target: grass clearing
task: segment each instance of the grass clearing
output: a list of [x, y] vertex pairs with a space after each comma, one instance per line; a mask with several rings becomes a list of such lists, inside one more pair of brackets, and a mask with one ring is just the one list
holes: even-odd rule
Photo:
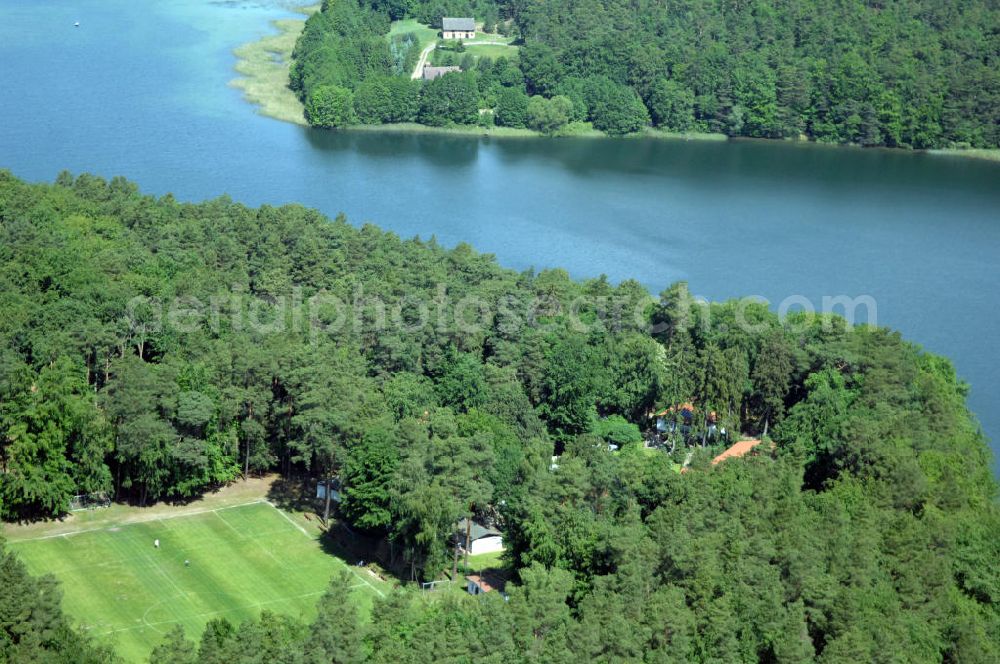
[[517, 60], [519, 53], [519, 47], [513, 43], [515, 41], [513, 37], [505, 37], [498, 34], [477, 33], [477, 38], [463, 42], [464, 51], [460, 53], [446, 48], [442, 49], [436, 49], [431, 55], [432, 64], [440, 64], [442, 58], [453, 57], [460, 60], [467, 54], [471, 55], [477, 61], [482, 58], [488, 58], [494, 60], [503, 57], [509, 60]]
[[[272, 22], [279, 34], [266, 36], [260, 40], [239, 46], [234, 52], [237, 58], [236, 70], [242, 77], [232, 80], [230, 85], [242, 90], [246, 100], [260, 107], [260, 113], [284, 121], [306, 125], [301, 102], [288, 87], [289, 73], [293, 48], [305, 24], [305, 19], [283, 19]], [[319, 5], [301, 8], [297, 11], [307, 16], [319, 10]]]
[[488, 58], [492, 60], [496, 60], [501, 57], [516, 61], [519, 53], [518, 47], [500, 44], [481, 44], [479, 45], [466, 45], [464, 51], [460, 52], [442, 49], [438, 48], [432, 51], [429, 57], [429, 64], [437, 66], [444, 64], [456, 64], [446, 60], [450, 58], [460, 62], [466, 55], [470, 55], [477, 61], [483, 58]]
[[438, 31], [411, 18], [409, 19], [392, 22], [387, 38], [390, 39], [395, 36], [409, 33], [413, 33], [417, 38], [420, 51], [428, 45], [437, 41], [438, 37]]
[[[355, 595], [363, 613], [369, 609], [374, 597], [389, 590], [387, 584], [325, 552], [317, 538], [295, 519], [261, 499], [252, 503], [184, 513], [115, 526], [85, 528], [75, 533], [59, 533], [30, 537], [31, 533], [15, 532], [9, 542], [33, 574], [53, 573], [61, 582], [64, 609], [87, 633], [112, 642], [126, 661], [143, 662], [153, 647], [173, 624], [182, 624], [190, 638], [197, 638], [208, 620], [222, 616], [235, 623], [258, 616], [262, 609], [309, 618], [333, 574], [348, 568], [356, 578]], [[161, 541], [158, 549], [152, 544], [156, 538]]]
[[519, 51], [519, 47], [511, 44], [484, 43], [486, 44], [465, 44], [465, 52], [474, 56], [477, 60], [481, 58], [489, 58], [495, 60], [503, 57], [509, 60], [514, 60], [518, 58]]
[[503, 567], [502, 556], [504, 552], [493, 552], [474, 555], [469, 555], [467, 568], [464, 563], [464, 558], [459, 559], [459, 568], [463, 574], [479, 573], [487, 569], [499, 569]]

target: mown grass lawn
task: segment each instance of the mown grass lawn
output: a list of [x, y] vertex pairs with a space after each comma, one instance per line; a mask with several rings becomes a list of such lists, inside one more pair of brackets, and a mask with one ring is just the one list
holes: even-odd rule
[[387, 38], [391, 39], [394, 36], [409, 33], [414, 33], [417, 38], [420, 50], [438, 39], [438, 31], [411, 18], [409, 19], [392, 22], [389, 34]]
[[464, 558], [459, 558], [460, 566], [459, 564], [460, 571], [464, 574], [470, 574], [482, 572], [484, 570], [494, 568], [503, 568], [502, 559], [503, 552], [492, 552], [475, 555], [471, 555], [468, 560], [468, 567], [466, 568], [464, 564]]
[[[517, 59], [519, 51], [518, 47], [508, 44], [465, 44], [465, 52], [471, 54], [477, 59], [486, 57], [495, 60], [501, 57], [509, 59]], [[486, 37], [492, 39], [492, 36], [487, 35]]]
[[[477, 39], [464, 42], [464, 52], [458, 52], [447, 49], [437, 49], [431, 53], [431, 60], [433, 64], [439, 64], [447, 53], [460, 60], [467, 54], [471, 55], [477, 60], [484, 58], [489, 58], [493, 60], [503, 57], [509, 60], [516, 60], [519, 54], [519, 47], [510, 43], [513, 39], [490, 34], [477, 35]], [[474, 43], [476, 42], [495, 42], [493, 43]]]
[[121, 655], [131, 662], [143, 661], [165, 632], [179, 622], [191, 638], [198, 638], [207, 620], [223, 616], [235, 623], [258, 616], [262, 609], [309, 618], [333, 574], [348, 568], [356, 578], [355, 595], [364, 615], [370, 607], [374, 596], [387, 590], [384, 583], [324, 552], [318, 540], [269, 503], [260, 502], [197, 513], [34, 539], [14, 539], [10, 543], [34, 574], [53, 573], [62, 583], [64, 609], [87, 633], [113, 642]]

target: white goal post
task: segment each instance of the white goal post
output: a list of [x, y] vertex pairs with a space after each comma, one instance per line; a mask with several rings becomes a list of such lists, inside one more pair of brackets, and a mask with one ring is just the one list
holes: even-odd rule
[[82, 494], [74, 496], [70, 499], [69, 512], [75, 512], [109, 507], [111, 504], [111, 498], [104, 492], [98, 492], [89, 494]]
[[439, 584], [448, 584], [452, 582], [448, 580], [436, 580], [438, 581], [422, 582], [420, 587], [425, 591], [436, 591]]

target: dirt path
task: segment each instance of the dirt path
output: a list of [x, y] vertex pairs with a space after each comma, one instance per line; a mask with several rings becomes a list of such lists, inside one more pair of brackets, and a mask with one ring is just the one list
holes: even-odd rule
[[205, 495], [184, 505], [160, 503], [145, 508], [117, 504], [105, 509], [75, 512], [60, 519], [27, 524], [3, 524], [3, 536], [11, 541], [34, 539], [108, 527], [198, 513], [265, 500], [277, 474], [238, 482]]
[[411, 80], [416, 80], [422, 77], [423, 69], [432, 50], [436, 47], [436, 43], [432, 43], [425, 47], [422, 51], [414, 70], [411, 75]]

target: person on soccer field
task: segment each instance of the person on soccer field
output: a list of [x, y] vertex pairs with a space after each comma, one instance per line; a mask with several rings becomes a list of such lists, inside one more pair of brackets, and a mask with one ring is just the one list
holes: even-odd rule
[[159, 539], [154, 539], [154, 547], [158, 549], [160, 547], [160, 543]]

